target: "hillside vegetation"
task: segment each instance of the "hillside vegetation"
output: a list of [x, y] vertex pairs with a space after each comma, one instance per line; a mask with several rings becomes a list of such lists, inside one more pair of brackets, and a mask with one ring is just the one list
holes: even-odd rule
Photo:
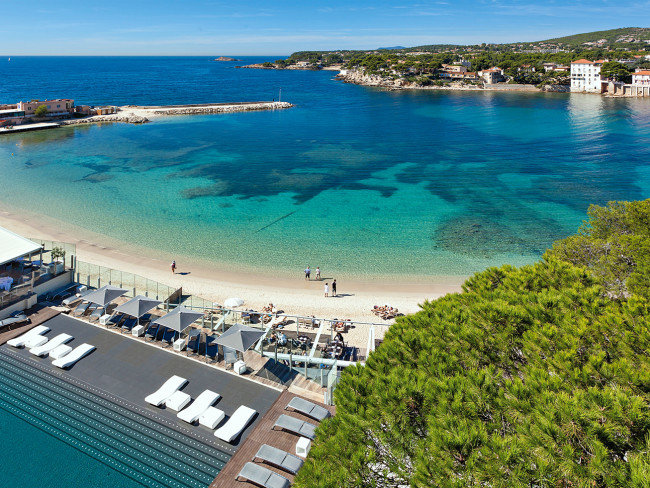
[[557, 243], [537, 264], [517, 268], [505, 266], [478, 273], [465, 282], [462, 292], [424, 303], [420, 312], [399, 319], [364, 366], [346, 368], [335, 392], [337, 415], [321, 424], [309, 456], [293, 485], [298, 488], [317, 487], [554, 487], [648, 487], [650, 483], [650, 341], [649, 274], [650, 200], [590, 208], [590, 219], [576, 236]]
[[614, 47], [623, 47], [632, 44], [638, 44], [646, 40], [650, 40], [650, 28], [630, 27], [572, 35], [538, 42], [543, 44], [556, 43], [571, 47], [577, 47], [589, 43], [594, 43], [603, 40], [607, 42], [603, 45]]

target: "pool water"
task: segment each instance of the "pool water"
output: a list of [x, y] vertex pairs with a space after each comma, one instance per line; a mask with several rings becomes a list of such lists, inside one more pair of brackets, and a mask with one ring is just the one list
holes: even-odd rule
[[0, 352], [0, 432], [4, 449], [1, 458], [0, 486], [47, 486], [53, 488], [73, 486], [128, 488], [139, 486], [181, 488], [204, 488], [210, 484], [228, 460], [230, 456], [210, 446], [196, 442], [184, 435], [130, 410], [124, 406], [72, 384], [5, 352]]

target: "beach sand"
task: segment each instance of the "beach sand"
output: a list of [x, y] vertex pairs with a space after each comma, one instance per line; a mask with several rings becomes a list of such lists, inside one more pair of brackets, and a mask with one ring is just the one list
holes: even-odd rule
[[[429, 281], [405, 282], [398, 279], [385, 280], [343, 281], [337, 280], [339, 297], [324, 298], [324, 281], [305, 281], [302, 270], [296, 270], [295, 278], [262, 272], [240, 271], [224, 269], [217, 264], [200, 262], [154, 250], [138, 247], [46, 217], [21, 211], [2, 208], [0, 212], [0, 225], [24, 236], [72, 243], [76, 245], [77, 259], [94, 264], [137, 274], [174, 287], [182, 287], [185, 294], [192, 294], [222, 304], [227, 297], [239, 297], [245, 300], [245, 307], [259, 310], [270, 302], [287, 314], [310, 315], [326, 319], [337, 318], [363, 322], [386, 323], [370, 312], [374, 305], [390, 304], [404, 314], [419, 311], [419, 304], [446, 294], [460, 291], [463, 279], [459, 277], [445, 277], [433, 278]], [[348, 334], [348, 340], [363, 344], [367, 339], [367, 327], [357, 327]], [[172, 274], [170, 265], [173, 258], [177, 264], [177, 274]], [[323, 270], [323, 277], [329, 277], [327, 270]]]

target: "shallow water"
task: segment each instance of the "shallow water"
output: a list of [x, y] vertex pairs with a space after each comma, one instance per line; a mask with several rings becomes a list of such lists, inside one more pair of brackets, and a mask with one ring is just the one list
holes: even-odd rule
[[553, 241], [575, 232], [591, 203], [650, 197], [650, 100], [614, 100], [590, 95], [416, 91], [388, 92], [333, 81], [333, 72], [271, 71], [232, 68], [236, 63], [215, 63], [206, 58], [12, 58], [11, 63], [0, 62], [0, 103], [49, 96], [70, 96], [78, 103], [160, 104], [273, 99], [282, 87], [282, 98], [298, 106], [281, 111], [169, 118], [141, 126], [117, 124], [63, 129], [0, 137], [0, 201], [67, 221], [112, 237], [183, 256], [194, 256], [232, 265], [285, 271], [302, 269], [308, 264], [349, 276], [464, 275], [501, 263], [523, 264], [537, 259]]

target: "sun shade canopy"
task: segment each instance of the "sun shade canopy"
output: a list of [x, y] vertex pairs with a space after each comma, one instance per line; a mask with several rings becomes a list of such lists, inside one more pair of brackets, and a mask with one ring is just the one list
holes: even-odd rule
[[83, 296], [83, 300], [102, 306], [105, 306], [126, 293], [128, 291], [111, 285], [106, 285], [98, 289]]
[[172, 311], [153, 322], [154, 323], [181, 333], [184, 330], [197, 320], [203, 316], [203, 313], [193, 311], [183, 306], [178, 306]]
[[240, 352], [245, 352], [263, 336], [266, 332], [241, 324], [236, 324], [223, 333], [214, 343], [236, 350]]
[[4, 264], [35, 252], [41, 250], [41, 245], [14, 233], [4, 228], [0, 227], [0, 265]]
[[116, 308], [115, 311], [119, 313], [123, 313], [136, 318], [140, 318], [143, 315], [163, 302], [149, 298], [142, 295], [137, 295], [137, 296]]

